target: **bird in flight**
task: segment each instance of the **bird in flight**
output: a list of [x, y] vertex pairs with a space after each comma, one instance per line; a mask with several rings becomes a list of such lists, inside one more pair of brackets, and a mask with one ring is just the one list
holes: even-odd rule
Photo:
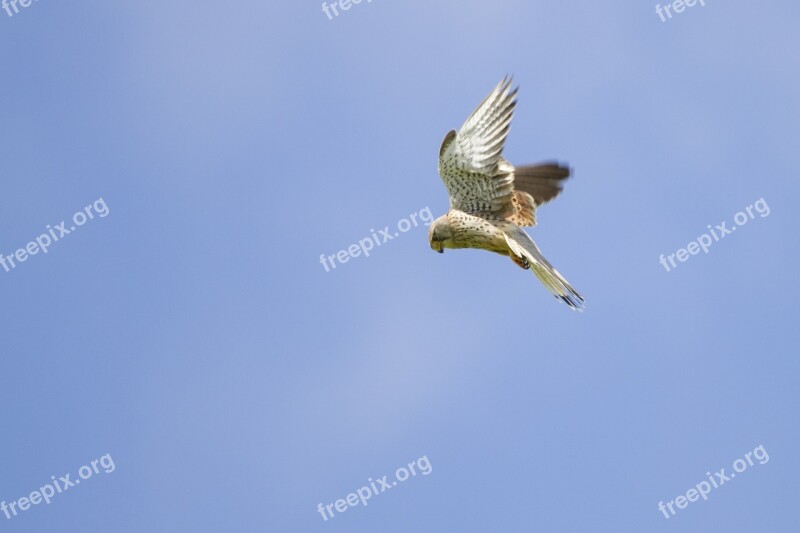
[[583, 311], [584, 299], [544, 257], [535, 243], [522, 227], [536, 225], [536, 211], [539, 206], [553, 199], [561, 192], [563, 181], [570, 175], [570, 169], [557, 163], [546, 163], [516, 168], [501, 155], [516, 104], [517, 88], [511, 89], [511, 79], [506, 77], [492, 91], [469, 117], [458, 132], [452, 130], [445, 137], [440, 149], [438, 169], [449, 195], [450, 205], [447, 213], [434, 221], [429, 228], [429, 242], [432, 249], [440, 253], [445, 249], [474, 248], [487, 250], [507, 256], [523, 269], [530, 269], [550, 292], [573, 309]]

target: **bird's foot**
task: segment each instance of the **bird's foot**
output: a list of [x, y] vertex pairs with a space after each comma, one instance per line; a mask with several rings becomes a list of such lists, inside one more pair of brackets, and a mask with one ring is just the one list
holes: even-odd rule
[[530, 264], [528, 260], [524, 257], [521, 257], [516, 255], [512, 253], [510, 256], [513, 262], [515, 263], [522, 268], [526, 270], [530, 268]]

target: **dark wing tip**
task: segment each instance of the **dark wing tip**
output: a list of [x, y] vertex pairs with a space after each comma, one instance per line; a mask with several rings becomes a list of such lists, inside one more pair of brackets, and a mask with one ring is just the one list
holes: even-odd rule
[[563, 182], [572, 174], [572, 169], [568, 166], [559, 162], [554, 161], [539, 164], [516, 167], [515, 171], [514, 186], [516, 190], [524, 191], [532, 195], [538, 206], [555, 198], [563, 189]]
[[555, 295], [556, 298], [561, 300], [565, 303], [572, 309], [579, 312], [583, 312], [585, 309], [585, 302], [582, 296], [576, 292], [572, 291], [565, 295]]

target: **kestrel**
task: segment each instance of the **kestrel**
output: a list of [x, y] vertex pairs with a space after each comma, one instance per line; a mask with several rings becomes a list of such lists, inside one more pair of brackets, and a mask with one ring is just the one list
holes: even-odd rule
[[536, 225], [536, 209], [561, 193], [563, 181], [571, 174], [569, 168], [556, 163], [547, 163], [516, 168], [501, 155], [516, 104], [517, 88], [511, 90], [511, 79], [507, 77], [498, 84], [466, 121], [458, 132], [452, 130], [446, 136], [440, 148], [438, 170], [451, 198], [448, 213], [433, 222], [429, 229], [429, 243], [433, 250], [443, 253], [445, 248], [479, 248], [508, 256], [521, 268], [531, 270], [554, 296], [576, 310], [584, 310], [584, 299], [544, 257], [535, 243], [522, 227]]

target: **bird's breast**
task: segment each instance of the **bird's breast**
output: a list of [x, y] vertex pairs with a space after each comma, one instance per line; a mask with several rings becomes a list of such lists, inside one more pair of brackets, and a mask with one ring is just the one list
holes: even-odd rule
[[478, 216], [454, 210], [448, 214], [453, 235], [453, 248], [472, 248], [483, 249], [504, 254], [508, 253], [508, 248], [503, 231], [491, 221]]

